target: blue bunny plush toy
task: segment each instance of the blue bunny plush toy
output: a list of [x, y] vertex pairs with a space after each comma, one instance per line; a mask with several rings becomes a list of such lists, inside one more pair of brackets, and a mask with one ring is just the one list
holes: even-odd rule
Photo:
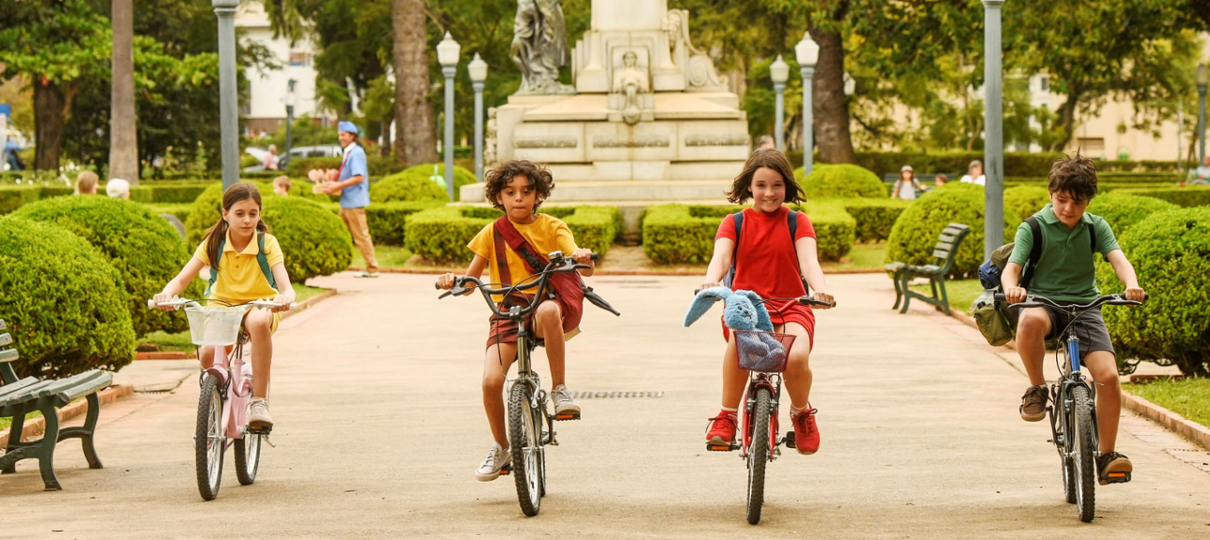
[[684, 326], [689, 326], [700, 318], [719, 300], [723, 300], [725, 305], [723, 319], [727, 327], [733, 330], [758, 330], [762, 332], [737, 332], [737, 349], [742, 358], [741, 364], [761, 366], [773, 366], [781, 364], [786, 357], [786, 347], [772, 335], [773, 327], [769, 315], [758, 294], [747, 290], [732, 291], [724, 285], [700, 291], [696, 296], [684, 320]]

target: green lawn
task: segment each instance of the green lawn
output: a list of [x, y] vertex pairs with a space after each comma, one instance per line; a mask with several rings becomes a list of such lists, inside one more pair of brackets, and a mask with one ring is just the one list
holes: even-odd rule
[[[158, 351], [167, 352], [192, 352], [195, 348], [191, 341], [188, 331], [170, 334], [162, 331], [157, 331], [145, 336], [139, 341], [139, 345], [154, 345]], [[327, 289], [298, 284], [294, 284], [296, 295], [296, 302], [302, 301], [327, 291]]]
[[1175, 412], [1192, 421], [1210, 427], [1210, 378], [1188, 378], [1181, 380], [1173, 380], [1168, 377], [1153, 382], [1141, 384], [1127, 384], [1122, 386], [1124, 390]]
[[[406, 261], [412, 257], [413, 253], [404, 247], [375, 245], [375, 253], [380, 268], [402, 268], [406, 266]], [[353, 248], [353, 261], [350, 266], [364, 268], [365, 264], [364, 259], [358, 249]]]
[[[946, 280], [947, 295], [952, 309], [969, 312], [972, 302], [984, 291], [978, 279], [970, 279], [966, 280]], [[931, 288], [927, 281], [921, 280], [920, 282], [911, 285], [912, 290], [931, 296]]]
[[[35, 419], [41, 417], [41, 413], [38, 411], [30, 411], [26, 416], [26, 426], [30, 423]], [[12, 417], [5, 417], [0, 419], [0, 430], [8, 429], [12, 422]], [[7, 442], [7, 439], [4, 440]]]
[[881, 269], [885, 264], [884, 260], [886, 251], [886, 243], [859, 243], [854, 245], [850, 252], [840, 262], [823, 262], [821, 265], [825, 272], [868, 269]]

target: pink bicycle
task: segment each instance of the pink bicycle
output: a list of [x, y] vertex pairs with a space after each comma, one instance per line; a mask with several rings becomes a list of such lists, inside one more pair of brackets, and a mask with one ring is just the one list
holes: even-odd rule
[[252, 365], [244, 363], [243, 352], [249, 338], [243, 326], [243, 319], [250, 308], [280, 308], [280, 303], [263, 300], [234, 305], [217, 299], [202, 300], [208, 305], [184, 297], [165, 302], [148, 301], [148, 307], [184, 307], [190, 325], [191, 341], [198, 347], [198, 360], [202, 360], [202, 346], [211, 346], [215, 356], [211, 366], [200, 374], [200, 390], [194, 440], [197, 484], [203, 500], [213, 500], [219, 493], [225, 450], [234, 445], [236, 472], [240, 485], [250, 485], [255, 481], [263, 442], [273, 445], [268, 439], [271, 429], [250, 429], [247, 419], [247, 407], [252, 395]]

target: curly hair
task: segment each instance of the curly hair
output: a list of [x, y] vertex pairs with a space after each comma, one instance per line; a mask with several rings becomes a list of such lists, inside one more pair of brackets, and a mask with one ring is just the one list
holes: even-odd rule
[[1064, 193], [1068, 194], [1080, 202], [1088, 202], [1098, 194], [1098, 182], [1095, 162], [1081, 155], [1078, 150], [1075, 156], [1064, 156], [1053, 163], [1048, 176], [1049, 182], [1048, 189], [1050, 193]]
[[748, 198], [752, 197], [751, 186], [755, 172], [761, 168], [768, 168], [777, 172], [783, 177], [786, 187], [785, 203], [797, 203], [805, 201], [803, 190], [796, 180], [790, 162], [782, 152], [773, 148], [759, 148], [751, 154], [739, 176], [735, 178], [731, 189], [727, 194], [729, 201], [736, 204], [743, 204]]
[[544, 166], [525, 160], [510, 160], [498, 164], [487, 173], [485, 179], [485, 191], [486, 199], [496, 208], [503, 211], [505, 209], [498, 199], [501, 192], [506, 189], [510, 181], [517, 177], [522, 175], [528, 178], [537, 196], [534, 211], [549, 197], [555, 186], [552, 173]]

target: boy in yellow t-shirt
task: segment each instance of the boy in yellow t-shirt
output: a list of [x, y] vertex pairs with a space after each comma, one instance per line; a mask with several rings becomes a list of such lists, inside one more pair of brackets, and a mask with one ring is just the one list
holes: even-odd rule
[[[497, 208], [505, 212], [508, 221], [539, 255], [556, 251], [568, 252], [579, 263], [593, 266], [591, 250], [578, 248], [571, 232], [565, 223], [549, 215], [534, 213], [542, 201], [549, 197], [554, 185], [552, 174], [544, 167], [522, 160], [502, 163], [489, 172], [485, 181], [486, 198]], [[504, 418], [505, 410], [502, 394], [506, 375], [517, 354], [517, 324], [493, 314], [490, 318], [482, 386], [484, 406], [495, 441], [487, 457], [477, 470], [476, 476], [479, 481], [493, 481], [511, 460]], [[571, 413], [578, 416], [580, 408], [572, 398], [565, 384], [565, 340], [562, 308], [557, 301], [543, 300], [535, 311], [529, 326], [538, 338], [544, 340], [552, 378], [552, 396], [556, 415]], [[490, 268], [491, 283], [513, 285], [531, 276], [521, 257], [503, 241], [493, 223], [485, 227], [468, 245], [475, 256], [464, 275], [479, 278], [486, 267]], [[447, 290], [453, 288], [456, 275], [448, 273], [439, 278], [438, 285]], [[495, 301], [508, 307], [513, 302], [530, 302], [524, 298], [511, 296], [507, 298], [496, 297]], [[590, 276], [593, 269], [581, 270], [581, 275]]]

